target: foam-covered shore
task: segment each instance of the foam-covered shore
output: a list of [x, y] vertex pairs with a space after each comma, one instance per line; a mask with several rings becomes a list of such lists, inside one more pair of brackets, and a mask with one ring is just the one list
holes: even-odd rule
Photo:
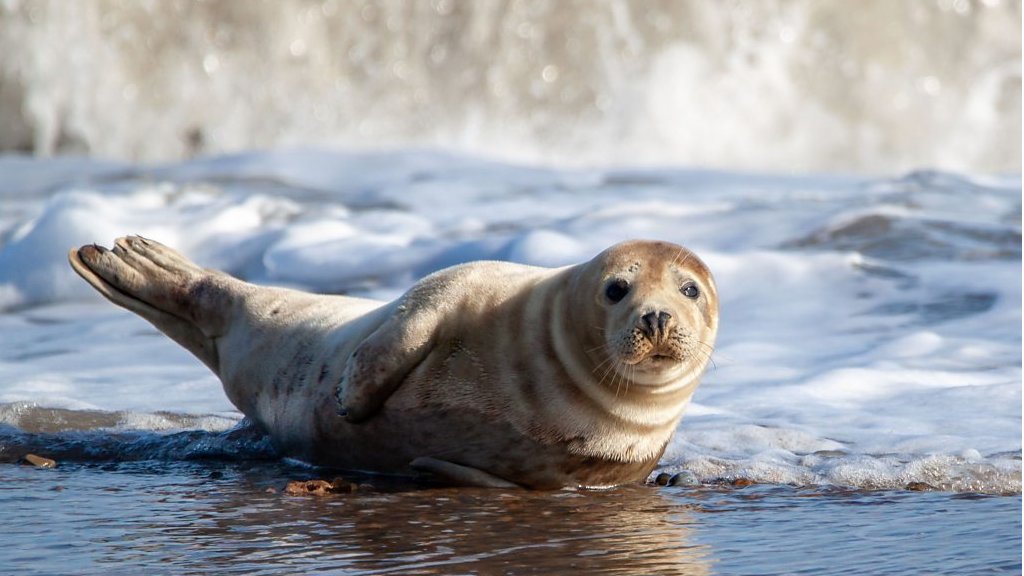
[[[218, 416], [181, 425], [217, 433], [236, 420], [215, 376], [146, 323], [100, 300], [67, 268], [67, 248], [137, 232], [173, 246], [205, 265], [220, 268], [252, 281], [390, 299], [432, 270], [473, 259], [503, 259], [542, 265], [581, 262], [618, 240], [641, 236], [679, 242], [697, 251], [716, 274], [722, 301], [721, 331], [713, 363], [661, 465], [664, 471], [690, 470], [700, 480], [743, 477], [765, 482], [890, 488], [916, 481], [955, 491], [1019, 492], [1021, 475], [1021, 179], [920, 172], [885, 180], [826, 176], [785, 177], [683, 170], [560, 170], [519, 167], [416, 151], [372, 154], [295, 150], [219, 157], [155, 168], [67, 159], [0, 158], [0, 403], [81, 411], [122, 411], [129, 415], [111, 429], [162, 430], [153, 413]], [[23, 426], [8, 405], [0, 424]]]

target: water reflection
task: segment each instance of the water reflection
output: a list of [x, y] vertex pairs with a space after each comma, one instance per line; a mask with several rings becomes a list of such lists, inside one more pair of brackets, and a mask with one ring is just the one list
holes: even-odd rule
[[182, 539], [209, 542], [210, 562], [236, 568], [240, 561], [260, 565], [270, 556], [289, 566], [302, 565], [310, 569], [345, 568], [357, 571], [414, 574], [564, 572], [573, 571], [592, 574], [647, 573], [670, 574], [708, 574], [706, 550], [690, 544], [690, 514], [652, 490], [638, 487], [599, 494], [568, 492], [531, 493], [457, 489], [438, 489], [319, 498], [261, 494], [256, 498], [245, 490], [226, 493], [211, 501], [206, 522], [180, 529]]
[[310, 472], [273, 463], [187, 463], [149, 462], [66, 464], [54, 470], [0, 464], [0, 563], [5, 573], [74, 574], [560, 574], [782, 574], [1020, 573], [1021, 498], [942, 493], [754, 486], [741, 489], [706, 487], [692, 489], [635, 487], [599, 493], [552, 492], [541, 493], [454, 489], [384, 490], [329, 497], [291, 496], [265, 490]]
[[[639, 486], [598, 493], [558, 492], [521, 492], [438, 488], [396, 491], [380, 491], [323, 497], [293, 496], [265, 491], [297, 473], [264, 467], [177, 473], [138, 474], [146, 464], [134, 463], [119, 469], [63, 471], [74, 476], [75, 494], [61, 494], [49, 500], [52, 506], [75, 509], [74, 531], [84, 553], [76, 553], [77, 561], [91, 559], [95, 564], [163, 566], [176, 572], [261, 573], [323, 573], [480, 574], [549, 573], [623, 574], [628, 573], [709, 574], [709, 549], [692, 543], [691, 512], [659, 491]], [[21, 534], [29, 535], [40, 518], [55, 519], [39, 509], [49, 505], [36, 502]], [[81, 486], [85, 475], [95, 476], [91, 489]]]

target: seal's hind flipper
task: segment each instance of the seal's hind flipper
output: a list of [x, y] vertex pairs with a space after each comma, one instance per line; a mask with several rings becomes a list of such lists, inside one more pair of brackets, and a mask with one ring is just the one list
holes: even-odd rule
[[[137, 236], [118, 238], [112, 250], [93, 244], [70, 250], [68, 257], [72, 268], [108, 300], [141, 316], [191, 352], [217, 373], [218, 359], [214, 339], [220, 324], [216, 319], [223, 313], [209, 314], [210, 306], [197, 307], [195, 293], [197, 289], [211, 291], [203, 285], [210, 284], [213, 275], [188, 260], [182, 255], [159, 243]], [[204, 294], [207, 300], [211, 300], [211, 294]], [[212, 302], [218, 307], [223, 302]]]
[[498, 477], [479, 469], [450, 462], [430, 457], [418, 457], [410, 463], [410, 467], [417, 471], [428, 472], [447, 482], [462, 486], [469, 486], [493, 488], [521, 488], [521, 486]]

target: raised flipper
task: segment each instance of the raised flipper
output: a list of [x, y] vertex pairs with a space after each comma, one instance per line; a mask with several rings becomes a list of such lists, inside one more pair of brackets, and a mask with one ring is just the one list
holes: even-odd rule
[[495, 488], [521, 488], [521, 486], [498, 477], [479, 469], [450, 462], [430, 457], [418, 457], [410, 463], [410, 467], [418, 471], [430, 473], [445, 481], [456, 485]]
[[70, 251], [68, 257], [73, 269], [108, 300], [141, 316], [188, 350], [217, 373], [218, 356], [214, 340], [221, 332], [228, 302], [227, 292], [217, 287], [231, 278], [202, 269], [177, 252], [159, 243], [137, 236], [118, 238], [112, 250], [96, 245], [87, 245]]

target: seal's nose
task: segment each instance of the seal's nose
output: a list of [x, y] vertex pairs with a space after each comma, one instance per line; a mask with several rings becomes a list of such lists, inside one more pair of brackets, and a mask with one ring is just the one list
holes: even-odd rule
[[667, 331], [671, 326], [672, 316], [667, 312], [662, 311], [658, 312], [649, 312], [641, 317], [640, 328], [648, 338], [663, 337]]

